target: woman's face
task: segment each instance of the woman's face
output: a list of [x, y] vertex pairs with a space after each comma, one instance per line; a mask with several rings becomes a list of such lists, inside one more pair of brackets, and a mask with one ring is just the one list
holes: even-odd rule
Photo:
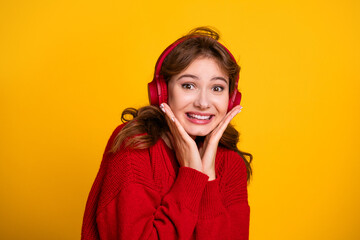
[[197, 136], [207, 136], [219, 123], [223, 119], [227, 112], [229, 97], [229, 81], [228, 76], [219, 66], [215, 59], [204, 57], [199, 57], [192, 62], [187, 68], [178, 74], [173, 76], [168, 83], [168, 103], [174, 114], [189, 135], [194, 138]]

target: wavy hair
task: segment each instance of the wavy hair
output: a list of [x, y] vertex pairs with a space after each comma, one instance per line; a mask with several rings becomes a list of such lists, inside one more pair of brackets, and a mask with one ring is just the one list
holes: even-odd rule
[[[177, 40], [184, 40], [170, 52], [163, 62], [160, 72], [164, 77], [166, 83], [170, 81], [171, 77], [178, 74], [189, 66], [193, 61], [199, 57], [208, 57], [216, 60], [222, 70], [223, 70], [229, 75], [229, 94], [235, 89], [235, 83], [240, 71], [240, 67], [231, 57], [227, 51], [218, 41], [220, 37], [216, 31], [207, 27], [200, 27], [194, 29], [184, 36]], [[121, 120], [125, 125], [115, 138], [111, 147], [108, 153], [115, 153], [121, 146], [126, 147], [130, 147], [136, 149], [144, 149], [153, 146], [163, 134], [169, 130], [164, 114], [159, 107], [150, 105], [138, 109], [132, 108], [126, 108], [122, 113]], [[230, 123], [220, 139], [219, 145], [234, 151], [241, 156], [245, 163], [247, 171], [248, 182], [252, 173], [251, 164], [253, 157], [250, 153], [241, 151], [236, 147], [239, 140], [239, 133]], [[197, 137], [196, 141], [203, 141], [204, 137]]]

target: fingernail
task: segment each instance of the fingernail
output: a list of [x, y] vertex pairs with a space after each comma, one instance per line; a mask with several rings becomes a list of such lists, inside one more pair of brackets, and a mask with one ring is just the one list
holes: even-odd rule
[[171, 117], [171, 119], [174, 123], [175, 120], [174, 117]]
[[161, 103], [160, 108], [165, 114], [165, 112], [164, 105], [162, 104]]

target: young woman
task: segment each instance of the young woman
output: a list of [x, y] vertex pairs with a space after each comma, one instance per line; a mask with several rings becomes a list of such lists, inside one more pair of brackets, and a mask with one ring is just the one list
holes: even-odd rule
[[[100, 168], [88, 198], [82, 226], [82, 239], [167, 239], [248, 239], [249, 231], [249, 207], [247, 197], [247, 182], [251, 174], [250, 163], [253, 155], [237, 150], [239, 134], [229, 123], [234, 116], [241, 111], [240, 101], [241, 95], [237, 88], [240, 68], [231, 54], [223, 45], [218, 42], [219, 36], [215, 31], [205, 27], [195, 29], [169, 46], [161, 55], [155, 67], [154, 79], [149, 85], [149, 96], [151, 105], [139, 109], [127, 108], [122, 115], [123, 124], [117, 127], [108, 141]], [[132, 119], [128, 119], [127, 115], [132, 115]]]

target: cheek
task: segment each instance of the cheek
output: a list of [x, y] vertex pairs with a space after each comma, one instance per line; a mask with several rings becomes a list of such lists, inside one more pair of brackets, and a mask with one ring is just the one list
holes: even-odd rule
[[180, 107], [180, 102], [178, 101], [179, 97], [176, 91], [170, 91], [168, 94], [168, 104], [173, 111], [178, 108]]
[[182, 109], [183, 108], [194, 102], [194, 96], [190, 94], [186, 94], [180, 89], [172, 88], [168, 93], [168, 103], [170, 107], [173, 111], [176, 110]]
[[218, 106], [218, 110], [220, 114], [225, 116], [226, 115], [228, 106], [229, 100], [227, 96], [224, 96], [224, 97], [217, 99], [216, 105]]
[[174, 91], [174, 86], [171, 80], [168, 84], [167, 95], [168, 93], [168, 100], [167, 102], [171, 109], [173, 109], [176, 105], [176, 100], [177, 98], [175, 89]]
[[184, 112], [188, 110], [192, 104], [194, 102], [192, 97], [190, 96], [182, 95], [176, 96], [176, 95], [172, 97], [174, 98], [169, 98], [169, 105], [172, 111], [177, 118], [180, 118]]

